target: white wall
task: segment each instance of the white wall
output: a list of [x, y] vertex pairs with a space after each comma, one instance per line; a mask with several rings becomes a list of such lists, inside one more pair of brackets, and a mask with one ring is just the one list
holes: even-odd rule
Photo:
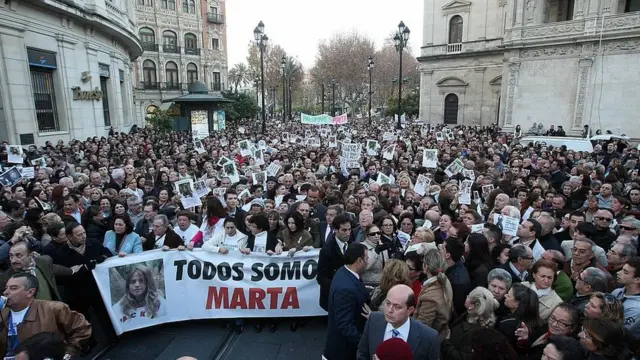
[[578, 59], [572, 58], [568, 59], [559, 59], [524, 61], [521, 63], [517, 90], [515, 97], [513, 124], [520, 125], [527, 130], [532, 122], [543, 123], [547, 129], [551, 125], [562, 125], [566, 130], [570, 129], [571, 120], [573, 119], [578, 75]]
[[[0, 134], [0, 139], [18, 143], [19, 134], [33, 133], [38, 144], [50, 141], [77, 139], [106, 134], [108, 130], [104, 123], [101, 101], [83, 100], [73, 100], [72, 88], [80, 86], [82, 90], [92, 90], [100, 87], [100, 80], [98, 63], [109, 65], [111, 75], [108, 85], [111, 125], [117, 127], [130, 125], [135, 121], [131, 91], [131, 72], [129, 68], [129, 51], [118, 43], [114, 43], [112, 36], [101, 33], [92, 28], [42, 10], [30, 7], [25, 3], [20, 3], [17, 9], [0, 8], [0, 68], [4, 69], [0, 77], [0, 94], [3, 98], [5, 117], [7, 121], [7, 134]], [[38, 133], [34, 100], [27, 54], [27, 47], [56, 53], [57, 68], [54, 72], [54, 84], [60, 131], [49, 133]], [[118, 69], [125, 70], [125, 81], [124, 88], [128, 95], [122, 97]], [[93, 78], [84, 84], [81, 79], [83, 71], [89, 71]], [[11, 17], [2, 16], [9, 12]]]

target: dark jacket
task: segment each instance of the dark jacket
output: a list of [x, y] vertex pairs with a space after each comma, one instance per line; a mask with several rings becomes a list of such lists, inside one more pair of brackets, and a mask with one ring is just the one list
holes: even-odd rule
[[488, 288], [488, 274], [491, 269], [489, 265], [485, 264], [480, 264], [472, 268], [468, 268], [468, 271], [471, 283], [471, 290], [477, 287], [481, 287]]
[[541, 246], [546, 250], [556, 250], [560, 252], [561, 253], [563, 253], [563, 249], [561, 247], [554, 234], [550, 233], [549, 234], [538, 237], [538, 241]]
[[462, 261], [458, 261], [452, 266], [448, 268], [445, 272], [451, 284], [453, 295], [453, 303], [456, 317], [465, 313], [466, 309], [464, 304], [467, 296], [472, 291], [470, 277]]
[[323, 354], [326, 359], [331, 360], [352, 360], [356, 358], [358, 346], [365, 326], [366, 320], [361, 314], [362, 308], [369, 300], [369, 293], [362, 282], [352, 274], [349, 270], [342, 266], [336, 273], [330, 287], [330, 292], [328, 302], [328, 328], [325, 346]]
[[319, 305], [326, 311], [328, 311], [328, 306], [329, 292], [332, 280], [339, 269], [344, 266], [344, 256], [336, 241], [335, 234], [330, 238], [329, 238], [319, 253], [318, 268], [316, 280], [320, 286], [320, 294]]
[[59, 248], [53, 261], [57, 264], [70, 268], [76, 265], [85, 265], [86, 268], [67, 278], [65, 282], [65, 290], [69, 300], [69, 305], [73, 308], [81, 308], [96, 301], [102, 301], [96, 284], [91, 271], [97, 264], [101, 263], [107, 258], [112, 256], [111, 252], [103, 246], [101, 241], [94, 239], [87, 238], [85, 250], [84, 254], [82, 255], [72, 249], [66, 244]]
[[610, 249], [612, 243], [616, 240], [617, 236], [613, 231], [608, 228], [602, 230], [596, 229], [596, 233], [590, 239], [595, 242], [599, 246], [605, 250]]
[[250, 233], [246, 230], [245, 219], [247, 213], [239, 207], [237, 207], [235, 212], [233, 216], [231, 216], [235, 219], [237, 229], [241, 232], [245, 234], [246, 234]]
[[146, 218], [144, 218], [138, 222], [135, 227], [134, 232], [139, 235], [139, 236], [144, 237], [150, 233], [149, 229], [153, 230], [153, 224], [149, 222]]
[[[275, 251], [275, 248], [278, 243], [278, 241], [277, 237], [270, 233], [267, 233], [267, 238], [265, 251]], [[255, 235], [251, 234], [248, 238], [247, 242], [247, 246], [251, 251], [255, 251], [254, 250]]]
[[[180, 246], [184, 246], [184, 242], [182, 238], [172, 230], [173, 229], [168, 228], [165, 233], [164, 241], [163, 246], [167, 246], [171, 249], [175, 249]], [[155, 232], [150, 232], [152, 233], [147, 234], [143, 237], [144, 241], [143, 242], [143, 248], [146, 252], [146, 250], [153, 250], [155, 247], [156, 239]]]
[[87, 238], [95, 239], [101, 241], [99, 242], [104, 242], [104, 238], [107, 231], [111, 230], [110, 225], [107, 221], [98, 221], [91, 219], [87, 221], [87, 223], [85, 227], [86, 233]]
[[473, 330], [482, 329], [481, 325], [472, 324], [467, 321], [467, 315], [465, 314], [457, 319], [452, 325], [449, 339], [443, 341], [441, 345], [441, 360], [470, 360], [474, 358], [474, 352], [471, 343], [471, 334]]

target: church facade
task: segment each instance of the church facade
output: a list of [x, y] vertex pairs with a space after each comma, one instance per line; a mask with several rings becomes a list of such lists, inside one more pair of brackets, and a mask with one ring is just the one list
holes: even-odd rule
[[419, 59], [421, 76], [420, 118], [429, 123], [462, 124], [470, 126], [497, 123], [508, 132], [519, 124], [525, 131], [533, 122], [563, 127], [567, 134], [580, 135], [584, 125], [590, 125], [593, 130], [600, 129], [640, 138], [640, 127], [626, 126], [635, 123], [640, 112], [640, 102], [634, 101], [640, 88], [640, 25], [640, 0], [425, 0], [423, 45]]

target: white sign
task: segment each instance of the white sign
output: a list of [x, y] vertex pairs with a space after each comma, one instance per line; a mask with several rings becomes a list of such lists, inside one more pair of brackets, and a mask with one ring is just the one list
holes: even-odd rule
[[493, 214], [493, 223], [501, 229], [504, 235], [517, 236], [517, 232], [519, 225], [519, 219], [517, 218], [505, 216], [501, 214]]
[[[286, 254], [269, 256], [257, 253], [245, 255], [233, 250], [224, 255], [197, 249], [193, 251], [170, 251], [154, 250], [124, 257], [112, 257], [96, 267], [93, 274], [117, 334], [137, 329], [178, 321], [215, 318], [251, 318], [321, 316], [327, 313], [318, 306], [319, 286], [316, 281], [319, 250], [299, 252], [292, 258]], [[142, 283], [143, 290], [127, 286], [135, 281]], [[150, 297], [149, 290], [154, 292]]]

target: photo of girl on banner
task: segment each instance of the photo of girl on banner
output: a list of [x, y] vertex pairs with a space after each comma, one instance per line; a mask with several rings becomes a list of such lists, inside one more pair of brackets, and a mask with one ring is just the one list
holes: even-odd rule
[[164, 278], [164, 268], [162, 259], [155, 260], [114, 267], [109, 269], [109, 274], [112, 309], [115, 318], [124, 332], [130, 327], [137, 327], [143, 323], [161, 323], [160, 318], [167, 315]]

